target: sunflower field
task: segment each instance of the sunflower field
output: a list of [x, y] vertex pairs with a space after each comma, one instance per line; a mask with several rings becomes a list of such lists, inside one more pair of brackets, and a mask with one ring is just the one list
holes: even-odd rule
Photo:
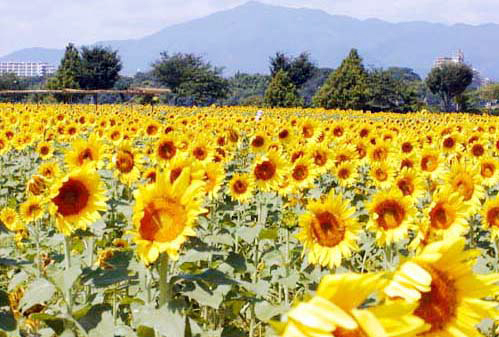
[[166, 106], [148, 107], [124, 105], [93, 106], [0, 104], [0, 336], [178, 337], [299, 336], [323, 337], [499, 336], [499, 124], [494, 117], [460, 114], [433, 114], [426, 112], [399, 114], [313, 109], [268, 109], [262, 114], [252, 107], [181, 108]]

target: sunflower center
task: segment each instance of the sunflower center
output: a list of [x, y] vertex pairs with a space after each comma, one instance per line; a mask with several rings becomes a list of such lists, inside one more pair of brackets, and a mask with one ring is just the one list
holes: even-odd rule
[[323, 153], [319, 152], [316, 152], [314, 156], [314, 163], [318, 166], [322, 166], [326, 164], [327, 160], [327, 155]]
[[70, 178], [68, 181], [64, 182], [64, 184], [60, 187], [58, 195], [51, 201], [56, 205], [58, 209], [58, 213], [64, 216], [69, 216], [79, 214], [87, 205], [90, 195], [88, 188], [79, 180]]
[[286, 139], [289, 135], [289, 131], [285, 129], [286, 130], [282, 130], [278, 135], [279, 138], [282, 139]]
[[372, 156], [374, 161], [382, 161], [386, 159], [388, 154], [387, 150], [383, 147], [377, 147], [373, 152]]
[[428, 335], [441, 330], [455, 317], [457, 306], [457, 291], [455, 287], [455, 282], [444, 272], [430, 267], [426, 270], [432, 275], [431, 291], [422, 294], [418, 307], [414, 312], [414, 314], [421, 318], [427, 323], [431, 324], [431, 329], [423, 334], [422, 335], [428, 334]]
[[157, 126], [153, 125], [149, 125], [146, 130], [146, 133], [149, 135], [154, 135], [156, 134], [158, 130]]
[[333, 331], [332, 336], [337, 337], [369, 337], [364, 331], [360, 329], [350, 330], [345, 329], [340, 327], [337, 327], [336, 330]]
[[343, 241], [345, 235], [346, 229], [342, 221], [335, 215], [327, 211], [323, 212], [315, 215], [315, 218], [312, 222], [312, 231], [319, 245], [327, 247], [334, 247]]
[[46, 156], [44, 155], [48, 155], [50, 150], [49, 147], [44, 145], [44, 147], [43, 145], [40, 149], [40, 154]]
[[448, 207], [442, 202], [438, 202], [435, 206], [430, 212], [429, 215], [430, 219], [430, 223], [433, 228], [440, 229], [448, 229], [455, 220], [455, 213], [448, 209]]
[[379, 226], [385, 230], [394, 229], [401, 225], [405, 217], [406, 212], [402, 205], [398, 201], [394, 200], [386, 200], [381, 202], [376, 206], [374, 210], [378, 215], [377, 222]]
[[294, 169], [292, 173], [292, 177], [296, 180], [301, 181], [307, 178], [308, 176], [308, 169], [306, 165], [297, 165]]
[[479, 157], [483, 155], [485, 151], [484, 147], [480, 144], [474, 144], [471, 151], [475, 157]]
[[303, 136], [306, 138], [311, 138], [313, 136], [314, 132], [313, 126], [307, 125], [302, 128]]
[[366, 129], [362, 129], [359, 133], [360, 137], [362, 137], [363, 138], [368, 136], [369, 132], [370, 131]]
[[207, 155], [207, 152], [201, 147], [196, 147], [193, 151], [193, 153], [194, 157], [198, 159], [198, 160], [202, 160], [206, 159]]
[[413, 145], [411, 143], [407, 142], [406, 142], [402, 144], [402, 152], [406, 153], [410, 153], [413, 149]]
[[236, 194], [242, 194], [246, 192], [247, 190], [248, 184], [244, 181], [240, 180], [236, 180], [233, 185], [233, 189]]
[[264, 145], [265, 141], [263, 137], [261, 136], [257, 136], [253, 139], [252, 144], [252, 146], [255, 147], [262, 147]]
[[276, 167], [272, 162], [267, 160], [255, 166], [254, 173], [257, 179], [262, 180], [269, 180], [273, 178], [276, 172]]
[[341, 179], [347, 179], [350, 175], [350, 170], [346, 168], [342, 168], [338, 170], [338, 177]]
[[86, 161], [91, 161], [93, 160], [93, 156], [92, 151], [90, 148], [87, 148], [80, 152], [80, 153], [78, 157], [78, 162], [81, 166]]
[[444, 140], [443, 144], [444, 148], [449, 149], [453, 148], [455, 144], [455, 142], [453, 138], [452, 137], [448, 137]]
[[495, 172], [495, 165], [492, 163], [482, 163], [481, 168], [481, 176], [485, 178], [489, 178], [493, 176]]
[[116, 166], [119, 171], [123, 173], [128, 173], [132, 171], [134, 167], [134, 158], [133, 154], [129, 151], [124, 150], [126, 151], [120, 151], [117, 155]]
[[172, 169], [170, 173], [170, 183], [174, 184], [173, 183], [180, 175], [183, 169], [182, 167], [179, 167]]
[[170, 242], [176, 239], [183, 231], [186, 224], [186, 217], [185, 208], [180, 204], [168, 198], [158, 198], [151, 201], [144, 209], [144, 216], [141, 218], [139, 231], [142, 238], [149, 241]]
[[412, 195], [415, 189], [413, 182], [410, 178], [401, 178], [397, 183], [397, 185], [399, 189], [405, 196], [410, 195]]
[[410, 159], [406, 158], [401, 161], [401, 165], [400, 167], [401, 169], [406, 168], [413, 168], [414, 166], [414, 162]]
[[453, 185], [456, 191], [458, 191], [463, 197], [464, 201], [467, 201], [471, 199], [473, 195], [474, 189], [474, 185], [469, 176], [464, 176], [460, 177], [455, 180]]
[[336, 137], [341, 137], [343, 134], [343, 129], [341, 127], [337, 127], [333, 129], [333, 135]]
[[356, 150], [360, 159], [364, 158], [367, 154], [367, 153], [366, 149], [362, 146], [358, 146], [357, 145]]
[[375, 170], [375, 176], [378, 181], [386, 181], [388, 179], [388, 175], [386, 171], [380, 168], [379, 168]]
[[487, 211], [487, 221], [490, 227], [499, 227], [499, 207], [493, 207]]
[[298, 159], [302, 157], [303, 157], [304, 153], [303, 151], [297, 151], [293, 153], [292, 152], [291, 158], [291, 162], [293, 163]]
[[31, 217], [41, 211], [40, 205], [38, 204], [30, 204], [27, 210], [27, 214], [30, 218]]
[[160, 143], [157, 149], [158, 156], [163, 159], [165, 160], [169, 160], [175, 156], [176, 152], [176, 148], [173, 142], [171, 141], [165, 141], [161, 143]]
[[437, 168], [438, 164], [438, 160], [436, 156], [432, 155], [427, 155], [423, 157], [421, 161], [421, 166], [422, 170], [430, 172], [434, 171]]

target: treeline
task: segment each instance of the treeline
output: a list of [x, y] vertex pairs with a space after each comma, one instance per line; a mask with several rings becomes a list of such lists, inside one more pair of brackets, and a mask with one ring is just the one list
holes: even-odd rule
[[[214, 66], [200, 56], [190, 53], [161, 53], [148, 72], [140, 72], [131, 77], [119, 75], [123, 65], [117, 51], [102, 46], [77, 48], [69, 43], [55, 75], [47, 79], [20, 79], [12, 74], [0, 75], [0, 89], [20, 89], [37, 88], [60, 89], [127, 89], [135, 87], [162, 87], [171, 89], [171, 94], [160, 96], [133, 97], [108, 95], [89, 97], [79, 96], [27, 97], [33, 101], [87, 102], [113, 103], [126, 102], [132, 99], [141, 104], [154, 104], [159, 102], [174, 105], [250, 105], [276, 107], [323, 107], [329, 109], [348, 109], [378, 111], [408, 112], [423, 109], [478, 112], [482, 110], [486, 101], [496, 103], [499, 98], [497, 84], [476, 90], [470, 86], [473, 76], [472, 70], [466, 65], [450, 63], [434, 68], [424, 80], [410, 68], [392, 67], [385, 69], [364, 66], [362, 59], [356, 49], [352, 49], [337, 69], [321, 68], [316, 65], [308, 52], [293, 56], [278, 52], [269, 59], [269, 75], [237, 73], [229, 78], [223, 77], [223, 68]], [[27, 98], [13, 97], [19, 101]]]

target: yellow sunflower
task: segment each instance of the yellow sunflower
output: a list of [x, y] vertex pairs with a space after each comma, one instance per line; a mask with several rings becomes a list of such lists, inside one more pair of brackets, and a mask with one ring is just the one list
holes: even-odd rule
[[8, 230], [13, 231], [18, 231], [23, 229], [24, 227], [23, 223], [20, 221], [19, 216], [15, 209], [13, 209], [9, 207], [4, 207], [0, 212], [0, 220]]
[[85, 165], [89, 165], [93, 168], [99, 168], [103, 165], [104, 153], [105, 149], [103, 144], [98, 138], [95, 134], [91, 134], [87, 141], [80, 138], [75, 140], [72, 144], [72, 149], [65, 152], [65, 160], [67, 165], [70, 170], [81, 167]]
[[401, 191], [404, 196], [410, 196], [414, 201], [423, 196], [425, 192], [424, 183], [423, 179], [417, 175], [417, 170], [413, 169], [404, 168], [399, 172], [394, 180], [393, 184]]
[[46, 160], [51, 158], [52, 157], [54, 152], [54, 148], [51, 142], [43, 141], [44, 142], [40, 142], [37, 146], [37, 152], [39, 156], [42, 160]]
[[134, 148], [129, 141], [125, 141], [119, 145], [114, 156], [112, 160], [111, 167], [115, 169], [114, 174], [122, 183], [129, 186], [139, 179], [143, 163], [141, 153]]
[[158, 175], [155, 183], [142, 186], [134, 193], [136, 201], [133, 210], [133, 219], [134, 229], [131, 233], [134, 241], [137, 245], [137, 252], [142, 261], [146, 264], [151, 264], [158, 258], [159, 254], [165, 252], [173, 259], [178, 259], [180, 247], [189, 236], [196, 236], [193, 227], [198, 215], [207, 211], [201, 207], [204, 194], [204, 182], [197, 180], [190, 182], [190, 169], [186, 168], [172, 184], [169, 175], [164, 173]]
[[334, 189], [328, 195], [325, 200], [318, 200], [309, 202], [306, 213], [300, 216], [299, 223], [301, 227], [301, 231], [297, 234], [297, 238], [303, 243], [304, 247], [303, 254], [308, 253], [308, 259], [310, 263], [317, 264], [331, 268], [340, 266], [344, 257], [347, 259], [351, 257], [351, 253], [358, 250], [357, 239], [357, 234], [362, 229], [353, 216], [355, 209], [349, 205], [349, 201], [341, 199], [342, 197], [334, 194]]
[[205, 191], [207, 195], [208, 195], [210, 199], [216, 199], [219, 191], [223, 182], [225, 177], [225, 173], [223, 165], [219, 163], [208, 163], [203, 166], [204, 174], [203, 180], [205, 183]]
[[482, 185], [487, 186], [492, 186], [499, 182], [499, 164], [498, 159], [490, 156], [484, 156], [480, 158], [478, 165], [479, 165], [481, 180]]
[[105, 211], [107, 206], [104, 186], [97, 172], [89, 166], [85, 166], [82, 168], [73, 170], [64, 177], [58, 179], [53, 185], [51, 189], [51, 201], [49, 209], [50, 213], [55, 217], [57, 229], [65, 235], [70, 235], [75, 229], [86, 229], [88, 225], [94, 222], [100, 218], [100, 211]]
[[44, 177], [49, 180], [53, 179], [59, 176], [60, 172], [60, 168], [57, 162], [53, 161], [49, 161], [51, 162], [45, 162], [40, 165], [37, 170], [38, 173]]
[[385, 288], [385, 292], [389, 297], [402, 298], [409, 302], [414, 302], [418, 304], [414, 314], [424, 320], [429, 326], [429, 330], [417, 335], [433, 337], [450, 336], [480, 336], [475, 326], [486, 318], [499, 319], [497, 308], [499, 302], [483, 299], [497, 296], [499, 288], [496, 284], [499, 280], [499, 274], [477, 275], [472, 269], [480, 252], [476, 250], [465, 251], [465, 238], [454, 238], [430, 244], [417, 256], [401, 265], [393, 278], [392, 282]]
[[491, 199], [486, 202], [483, 206], [482, 215], [482, 222], [485, 228], [489, 230], [493, 239], [496, 240], [499, 238], [499, 197], [494, 198], [496, 199]]
[[302, 157], [295, 161], [290, 171], [288, 180], [291, 186], [291, 190], [296, 192], [313, 187], [314, 185], [314, 180], [316, 176], [316, 172], [315, 168], [312, 164], [311, 160], [308, 156], [306, 157]]
[[20, 216], [22, 220], [25, 224], [35, 221], [40, 218], [43, 214], [45, 210], [44, 209], [44, 202], [42, 198], [38, 196], [30, 196], [26, 201], [20, 204], [19, 211]]
[[455, 160], [451, 164], [449, 172], [443, 177], [452, 192], [458, 192], [463, 197], [463, 201], [470, 206], [469, 212], [475, 212], [481, 207], [481, 203], [480, 199], [484, 197], [485, 191], [481, 183], [481, 179], [479, 169], [477, 165], [468, 162]]
[[236, 173], [231, 179], [228, 184], [229, 188], [229, 194], [232, 199], [241, 202], [239, 203], [244, 203], [248, 202], [251, 198], [253, 194], [254, 188], [254, 183], [253, 179], [251, 175], [246, 173], [242, 174]]
[[357, 180], [359, 176], [357, 166], [355, 162], [342, 162], [338, 167], [334, 169], [339, 185], [343, 187], [349, 187], [353, 185]]
[[255, 160], [252, 170], [256, 187], [263, 191], [268, 192], [276, 190], [281, 183], [284, 176], [287, 173], [288, 165], [279, 152], [274, 150], [270, 150], [263, 156]]
[[403, 195], [401, 191], [393, 187], [392, 189], [378, 192], [374, 196], [372, 201], [366, 206], [371, 216], [366, 228], [376, 233], [376, 240], [379, 245], [384, 245], [398, 242], [407, 238], [409, 229], [413, 228], [413, 217], [415, 214], [415, 209], [411, 197]]

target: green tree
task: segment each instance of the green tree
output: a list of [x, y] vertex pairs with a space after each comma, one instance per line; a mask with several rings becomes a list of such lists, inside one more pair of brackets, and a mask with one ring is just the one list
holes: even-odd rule
[[417, 86], [411, 85], [412, 81], [406, 80], [402, 80], [403, 76], [399, 76], [399, 73], [394, 73], [392, 70], [374, 69], [369, 72], [368, 80], [369, 86], [369, 97], [366, 108], [375, 112], [383, 111], [398, 112], [407, 112], [417, 110], [420, 104], [416, 90]]
[[[0, 75], [0, 90], [21, 90], [26, 89], [25, 83], [14, 73], [4, 73]], [[7, 95], [0, 97], [0, 102], [13, 102], [11, 101], [18, 102], [23, 98], [21, 96], [16, 94], [15, 96]]]
[[297, 88], [291, 80], [288, 74], [283, 70], [279, 70], [272, 79], [265, 93], [264, 98], [264, 105], [272, 107], [292, 107], [297, 106], [302, 104], [301, 100], [298, 94]]
[[493, 83], [495, 84], [490, 84], [480, 88], [480, 97], [485, 100], [490, 101], [495, 101], [499, 100], [499, 83]]
[[467, 87], [471, 84], [473, 77], [472, 69], [468, 66], [463, 64], [449, 62], [433, 68], [426, 78], [426, 84], [432, 93], [438, 95], [442, 102], [443, 111], [447, 112], [452, 110], [452, 99], [457, 96], [463, 93]]
[[341, 64], [329, 77], [321, 88], [317, 92], [313, 99], [314, 105], [330, 109], [334, 108], [343, 109], [354, 109], [358, 110], [365, 109], [368, 98], [368, 75], [362, 63], [362, 60], [356, 49], [352, 49], [347, 57], [343, 60]]
[[[79, 83], [81, 72], [82, 63], [79, 51], [77, 49], [71, 42], [66, 48], [65, 52], [55, 76], [49, 79], [47, 83], [47, 88], [55, 90], [66, 89], [80, 89], [80, 85]], [[67, 102], [71, 99], [71, 95], [55, 95], [55, 98], [59, 101]]]
[[314, 64], [310, 59], [309, 53], [305, 52], [294, 58], [290, 57], [285, 54], [281, 52], [277, 52], [275, 56], [270, 58], [270, 68], [271, 76], [273, 77], [281, 70], [282, 70], [288, 73], [290, 79], [295, 86], [299, 88], [311, 78], [313, 77], [316, 70], [316, 66]]
[[221, 76], [223, 69], [213, 66], [205, 61], [199, 56], [192, 54], [177, 53], [170, 56], [167, 52], [163, 52], [160, 59], [153, 64], [153, 74], [160, 84], [167, 86], [175, 96], [174, 101], [175, 104], [179, 103], [188, 104], [212, 104], [215, 100], [227, 97], [228, 91], [228, 81]]
[[[237, 73], [228, 79], [229, 85], [229, 94], [226, 100], [221, 103], [231, 105], [241, 105], [239, 104], [247, 105], [247, 102], [252, 102], [252, 105], [259, 105], [263, 99], [264, 94], [271, 80], [271, 77], [267, 75], [255, 74]], [[258, 104], [254, 104], [254, 102], [259, 102]], [[260, 100], [256, 98], [260, 96]]]
[[94, 47], [82, 47], [81, 52], [81, 57], [82, 61], [81, 72], [79, 79], [80, 88], [91, 90], [102, 89], [111, 89], [119, 79], [119, 73], [123, 67], [117, 50], [112, 50], [108, 47], [96, 46]]

